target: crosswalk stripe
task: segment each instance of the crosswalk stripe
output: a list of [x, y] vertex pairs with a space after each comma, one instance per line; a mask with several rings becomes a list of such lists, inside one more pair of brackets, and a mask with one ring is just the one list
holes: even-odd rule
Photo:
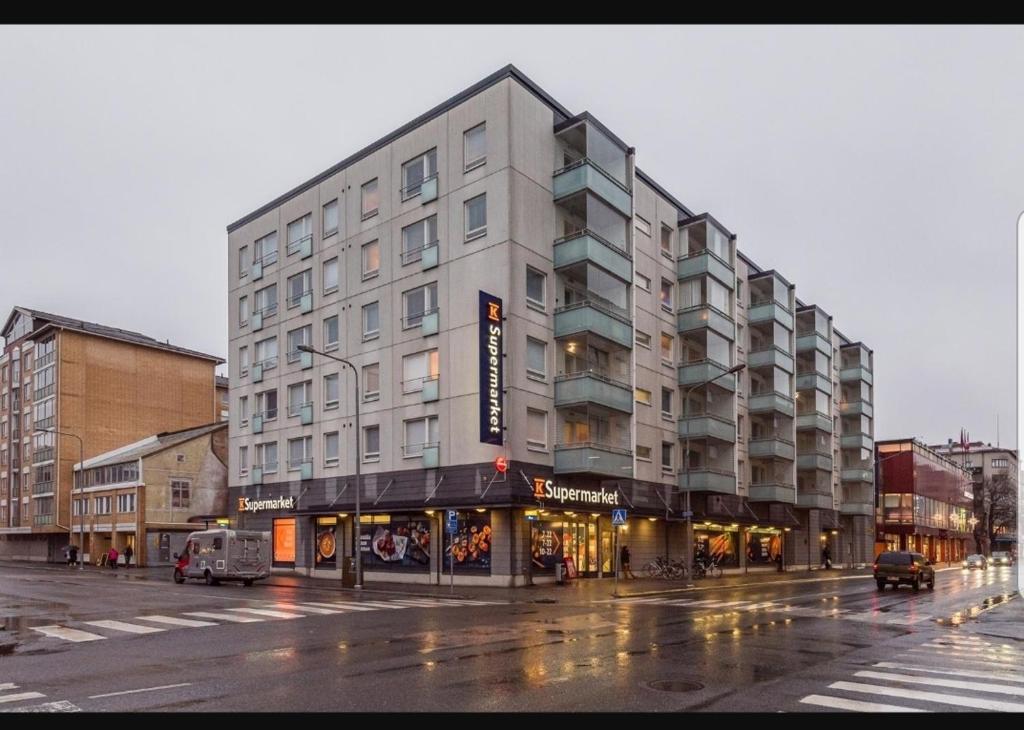
[[887, 704], [868, 702], [844, 698], [821, 695], [810, 695], [801, 699], [799, 702], [831, 708], [863, 712], [929, 712], [928, 710]]
[[404, 609], [412, 606], [412, 604], [407, 604], [395, 602], [373, 601], [360, 601], [358, 605], [380, 609], [388, 609], [393, 610]]
[[229, 608], [225, 610], [236, 612], [247, 613], [274, 618], [289, 619], [293, 619], [302, 618], [303, 616], [299, 614], [267, 609], [249, 608]]
[[93, 621], [82, 622], [88, 625], [103, 628], [137, 634], [147, 634], [161, 632], [165, 631], [165, 629], [114, 620], [99, 620]]
[[919, 677], [908, 675], [866, 670], [856, 672], [855, 676], [864, 678], [885, 680], [915, 684], [927, 684], [933, 686], [1019, 696], [1024, 696], [1024, 688], [1002, 685], [939, 678], [935, 677]]
[[1011, 658], [1020, 658], [1024, 657], [1024, 653], [1018, 652], [1014, 650], [998, 647], [958, 646], [954, 648], [947, 645], [934, 643], [922, 644], [922, 646], [945, 649], [949, 648], [956, 651], [975, 653], [981, 655], [991, 655]]
[[[394, 599], [394, 603], [400, 603], [413, 606], [426, 607], [436, 607], [445, 605], [429, 599]], [[368, 604], [372, 602], [362, 601], [361, 603]]]
[[20, 693], [7, 695], [0, 695], [0, 703], [5, 703], [45, 697], [44, 694], [37, 692], [24, 692]]
[[262, 622], [264, 619], [251, 616], [244, 616], [232, 614], [213, 612], [187, 612], [185, 615], [226, 621], [240, 623]]
[[80, 712], [81, 708], [66, 700], [49, 702], [36, 705], [24, 706], [13, 708], [2, 709], [0, 712], [7, 713], [11, 713], [15, 712], [22, 713], [63, 712]]
[[909, 652], [942, 656], [962, 659], [966, 659], [984, 661], [995, 665], [1016, 662], [1019, 661], [1012, 657], [1000, 657], [992, 655], [981, 655], [955, 650], [945, 651], [940, 649], [928, 648], [910, 648]]
[[833, 689], [894, 697], [906, 699], [913, 699], [985, 710], [1008, 712], [1024, 712], [1024, 703], [1020, 703], [950, 694], [929, 692], [902, 688], [895, 688], [878, 685], [839, 681], [831, 684], [828, 688]]
[[365, 606], [353, 601], [340, 601], [333, 603], [333, 607], [344, 610], [353, 611], [372, 611], [379, 610], [379, 607], [375, 606]]
[[886, 624], [899, 625], [912, 625], [934, 618], [930, 615], [922, 615], [915, 617], [903, 617], [891, 618], [886, 621]]
[[11, 683], [0, 683], [0, 691], [4, 691], [12, 689], [17, 689], [18, 685]]
[[323, 615], [329, 615], [342, 613], [341, 610], [334, 608], [329, 609], [327, 608], [303, 604], [275, 603], [272, 608], [287, 611], [292, 611], [296, 612], [303, 611], [314, 614]]
[[33, 630], [48, 636], [74, 642], [81, 642], [106, 639], [106, 636], [58, 625], [49, 625], [47, 626], [33, 627]]
[[914, 656], [908, 658], [920, 660], [938, 656], [956, 660], [958, 665], [973, 665], [995, 669], [1001, 671], [1011, 671], [1016, 670], [1017, 665], [1000, 662], [995, 662], [989, 661], [979, 658], [970, 658], [953, 655], [943, 652], [926, 651], [924, 650], [911, 649], [897, 656], [902, 657], [908, 654], [914, 654]]
[[1024, 683], [1024, 674], [1012, 676], [991, 671], [978, 671], [959, 668], [955, 670], [945, 669], [936, 669], [919, 665], [907, 664], [892, 662], [879, 662], [872, 665], [879, 668], [894, 669], [900, 669], [910, 671], [985, 679], [989, 679], [1010, 682]]
[[149, 615], [147, 616], [137, 616], [136, 620], [144, 620], [171, 625], [194, 628], [200, 627], [217, 626], [216, 622], [192, 620], [162, 615]]

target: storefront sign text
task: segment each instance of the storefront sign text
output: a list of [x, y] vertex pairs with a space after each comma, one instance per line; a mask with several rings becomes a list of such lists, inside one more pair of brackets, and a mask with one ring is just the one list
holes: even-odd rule
[[503, 444], [503, 311], [502, 300], [479, 290], [479, 345], [480, 441], [484, 443], [499, 445]]
[[584, 502], [592, 504], [619, 505], [619, 491], [610, 492], [602, 488], [598, 490], [591, 490], [575, 488], [569, 488], [555, 485], [552, 480], [547, 480], [542, 477], [535, 477], [533, 481], [534, 487], [534, 497], [539, 500], [553, 500], [561, 502]]
[[294, 509], [297, 501], [295, 497], [281, 497], [274, 499], [264, 499], [258, 500], [245, 497], [238, 497], [238, 512], [256, 512], [274, 510]]

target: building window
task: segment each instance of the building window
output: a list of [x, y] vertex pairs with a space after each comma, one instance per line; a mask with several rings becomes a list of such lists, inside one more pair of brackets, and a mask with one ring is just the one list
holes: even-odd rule
[[256, 457], [265, 474], [277, 473], [278, 464], [277, 441], [258, 444], [256, 447]]
[[405, 356], [402, 362], [403, 369], [402, 384], [402, 393], [408, 393], [423, 391], [425, 382], [438, 379], [439, 373], [439, 356], [437, 348], [426, 351]]
[[362, 269], [362, 277], [364, 280], [378, 275], [380, 266], [380, 258], [379, 241], [375, 240], [364, 244], [361, 249]]
[[324, 349], [328, 351], [337, 349], [339, 345], [339, 333], [338, 316], [334, 315], [323, 320]]
[[651, 391], [637, 387], [635, 390], [635, 400], [639, 403], [650, 406], [652, 397]]
[[103, 497], [98, 497], [94, 498], [94, 513], [98, 515], [107, 515], [111, 514], [111, 497], [107, 496]]
[[322, 237], [325, 238], [337, 233], [339, 221], [338, 214], [338, 200], [336, 199], [324, 205], [322, 209]]
[[526, 274], [526, 295], [528, 304], [543, 310], [546, 306], [546, 275], [527, 265]]
[[546, 377], [546, 343], [542, 341], [527, 336], [527, 375], [533, 377], [542, 379]]
[[364, 340], [374, 338], [379, 336], [379, 302], [372, 302], [362, 307], [362, 323], [363, 329], [362, 336]]
[[88, 510], [89, 500], [87, 499], [79, 499], [75, 498], [73, 505], [73, 516], [79, 516], [83, 514], [83, 505], [84, 507], [84, 514], [89, 514], [89, 508]]
[[664, 279], [662, 279], [661, 283], [660, 300], [662, 308], [666, 311], [671, 312], [672, 308], [673, 288], [672, 282]]
[[422, 456], [424, 448], [439, 445], [438, 426], [438, 416], [430, 416], [423, 418], [407, 420], [404, 423], [404, 444], [403, 451], [405, 457]]
[[[190, 508], [190, 481], [182, 479], [173, 479], [170, 481], [172, 496], [172, 508]], [[244, 459], [240, 462], [242, 470], [247, 470], [247, 463]], [[239, 452], [247, 457], [247, 450], [243, 446]]]
[[661, 357], [662, 363], [671, 366], [673, 363], [673, 352], [674, 338], [670, 335], [665, 333], [661, 333]]
[[276, 283], [256, 291], [254, 298], [254, 312], [261, 313], [267, 318], [276, 314], [278, 308], [277, 299], [277, 286]]
[[288, 471], [294, 471], [299, 470], [304, 463], [312, 462], [312, 436], [305, 436], [288, 440]]
[[249, 371], [249, 355], [248, 346], [241, 346], [239, 349], [239, 377], [245, 377]]
[[671, 259], [672, 255], [672, 229], [668, 226], [662, 225], [661, 230], [661, 253]]
[[437, 156], [436, 147], [404, 163], [402, 167], [402, 175], [403, 185], [401, 193], [403, 201], [408, 200], [420, 194], [423, 183], [437, 176]]
[[528, 420], [527, 425], [527, 446], [530, 448], [543, 449], [547, 449], [547, 429], [548, 419], [546, 411], [531, 409], [527, 409]]
[[672, 414], [672, 390], [664, 387], [661, 390], [661, 407], [662, 417], [671, 418]]
[[380, 374], [379, 363], [374, 363], [363, 366], [362, 370], [363, 378], [363, 400], [367, 401], [379, 399], [380, 389]]
[[287, 278], [287, 308], [293, 308], [299, 306], [304, 295], [312, 293], [312, 270], [308, 269]]
[[239, 473], [242, 477], [248, 474], [248, 446], [239, 446]]
[[465, 202], [464, 206], [465, 220], [465, 239], [468, 241], [486, 235], [487, 220], [486, 199], [486, 193], [475, 197]]
[[288, 386], [288, 416], [293, 417], [301, 415], [302, 407], [312, 405], [312, 381], [304, 381], [304, 382], [293, 384]]
[[637, 345], [650, 349], [651, 347], [651, 337], [649, 334], [636, 330], [635, 333], [635, 340]]
[[437, 215], [433, 215], [402, 228], [402, 249], [401, 256], [403, 266], [420, 261], [426, 248], [437, 245]]
[[323, 263], [322, 277], [323, 281], [323, 288], [324, 294], [328, 294], [337, 290], [338, 286], [338, 258], [333, 258]]
[[248, 296], [242, 296], [239, 300], [239, 327], [244, 327], [248, 325], [250, 318], [249, 303]]
[[993, 468], [1004, 468], [1008, 467], [1008, 459], [1000, 458], [993, 459], [991, 464]]
[[249, 419], [248, 396], [241, 396], [238, 401], [239, 405], [239, 427], [247, 427]]
[[486, 123], [482, 123], [468, 130], [464, 134], [464, 171], [469, 171], [486, 163]]
[[290, 363], [298, 362], [301, 358], [301, 352], [298, 345], [312, 345], [311, 325], [304, 326], [287, 332], [288, 344], [287, 361]]
[[438, 295], [437, 290], [437, 282], [429, 284], [403, 293], [404, 328], [412, 328], [420, 325], [424, 316], [436, 312]]
[[326, 467], [337, 466], [339, 463], [339, 432], [324, 433], [324, 464]]
[[670, 442], [662, 442], [662, 454], [661, 458], [662, 470], [668, 472], [672, 472], [672, 458], [673, 444]]
[[238, 254], [238, 258], [239, 278], [246, 278], [249, 272], [248, 253], [248, 245], [240, 247]]
[[364, 427], [364, 438], [363, 461], [379, 461], [380, 457], [380, 431], [378, 425]]
[[638, 460], [650, 462], [651, 460], [651, 448], [647, 446], [637, 445], [636, 448], [636, 456]]
[[127, 494], [117, 494], [117, 512], [122, 513], [130, 513], [135, 512], [135, 493], [129, 493]]
[[635, 229], [649, 237], [651, 236], [651, 226], [649, 222], [639, 215], [635, 215]]
[[363, 221], [378, 214], [379, 206], [378, 181], [376, 178], [362, 185], [361, 192], [361, 215]]
[[324, 377], [324, 409], [330, 409], [337, 408], [339, 404], [340, 390], [340, 381], [339, 374], [335, 373]]
[[287, 236], [286, 255], [292, 255], [300, 251], [304, 242], [312, 240], [312, 232], [311, 213], [304, 216], [288, 224], [287, 229]]
[[253, 263], [261, 263], [265, 266], [275, 263], [278, 258], [277, 230], [259, 239], [254, 242]]
[[639, 272], [635, 272], [635, 282], [636, 286], [644, 291], [650, 292], [651, 288], [651, 282], [650, 278], [644, 275]]
[[262, 416], [265, 421], [274, 420], [277, 416], [277, 388], [270, 390], [261, 392], [256, 394], [256, 406], [258, 414]]

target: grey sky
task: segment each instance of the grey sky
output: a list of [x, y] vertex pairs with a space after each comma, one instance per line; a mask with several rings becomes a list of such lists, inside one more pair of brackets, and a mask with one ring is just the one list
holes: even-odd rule
[[997, 412], [1003, 445], [1015, 443], [1015, 226], [1024, 204], [1024, 106], [1019, 72], [1024, 68], [1024, 30], [1019, 28], [481, 27], [0, 28], [0, 306], [4, 317], [15, 303], [131, 329], [223, 356], [227, 354], [227, 225], [511, 61], [574, 113], [589, 110], [637, 150], [639, 166], [696, 212], [708, 211], [739, 235], [739, 247], [761, 266], [776, 269], [796, 285], [799, 298], [827, 309], [843, 333], [875, 349], [877, 439], [914, 435], [935, 442], [968, 428], [974, 438], [994, 441]]

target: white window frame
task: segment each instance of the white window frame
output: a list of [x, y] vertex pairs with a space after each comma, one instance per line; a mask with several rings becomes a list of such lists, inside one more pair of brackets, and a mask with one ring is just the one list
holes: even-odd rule
[[[437, 148], [435, 147], [417, 155], [403, 163], [401, 167], [401, 176], [402, 186], [400, 192], [403, 203], [420, 195], [422, 191], [422, 184], [438, 176]], [[412, 165], [422, 162], [423, 175], [417, 183], [410, 183], [408, 179], [408, 173]], [[410, 190], [414, 185], [415, 191]]]
[[239, 476], [247, 476], [249, 472], [248, 459], [248, 445], [241, 445], [238, 450], [239, 468]]
[[[313, 459], [312, 436], [307, 435], [287, 439], [287, 471], [292, 472], [301, 470], [302, 464], [307, 462], [312, 463]], [[292, 456], [292, 444], [298, 442], [302, 442], [302, 457], [297, 461], [293, 461]]]
[[[253, 263], [262, 263], [264, 267], [277, 263], [279, 254], [278, 236], [278, 232], [275, 230], [254, 241], [253, 259]], [[273, 246], [270, 250], [266, 250], [269, 242], [273, 242]]]
[[[304, 295], [313, 293], [313, 283], [312, 268], [308, 268], [287, 277], [286, 282], [286, 304], [288, 309], [292, 309], [300, 306], [301, 300]], [[292, 295], [292, 282], [298, 279], [302, 287], [298, 295]]]
[[[433, 348], [423, 351], [406, 355], [402, 359], [402, 379], [401, 386], [403, 395], [422, 391], [426, 381], [437, 379], [439, 375], [439, 348]], [[422, 360], [422, 368], [418, 367], [410, 378], [409, 367], [420, 360]], [[422, 370], [423, 375], [415, 374]]]
[[[638, 445], [636, 447], [636, 457], [638, 461], [643, 461], [648, 463], [652, 462], [651, 449], [649, 446]], [[642, 455], [642, 453], [646, 453], [646, 455]]]
[[[659, 241], [661, 255], [671, 260], [673, 256], [673, 229], [669, 226], [662, 224], [661, 227], [661, 237]], [[665, 248], [665, 237], [666, 231], [668, 234], [668, 249]]]
[[[380, 335], [380, 323], [381, 319], [380, 312], [380, 305], [379, 301], [374, 301], [362, 306], [361, 311], [362, 339], [365, 341], [378, 338]], [[377, 327], [372, 330], [367, 330], [367, 323], [368, 313], [371, 307], [376, 307]]]
[[135, 493], [120, 493], [116, 495], [117, 497], [117, 513], [135, 513]]
[[[308, 238], [311, 242], [313, 237], [312, 214], [308, 213], [288, 223], [286, 227], [286, 256], [293, 255], [301, 250], [301, 243]], [[293, 231], [297, 229], [300, 234], [298, 238], [292, 239]]]
[[[335, 314], [322, 319], [324, 350], [329, 351], [337, 350], [340, 346], [340, 320], [339, 315]], [[328, 339], [328, 324], [331, 320], [335, 320], [335, 333], [336, 339], [332, 341]]]
[[[334, 257], [323, 262], [322, 267], [322, 274], [323, 294], [325, 295], [333, 293], [337, 291], [339, 287], [340, 261], [338, 257]], [[327, 278], [328, 267], [333, 265], [334, 273], [334, 281], [333, 285], [328, 285]]]
[[[324, 433], [323, 438], [324, 467], [337, 467], [340, 463], [340, 432], [335, 431]], [[328, 444], [328, 439], [333, 436], [335, 440], [335, 454], [333, 457], [329, 455]]]
[[[548, 412], [538, 409], [527, 408], [527, 449], [547, 452], [549, 436], [548, 431]], [[542, 416], [544, 425], [544, 439], [543, 443], [538, 442], [530, 439], [530, 427], [531, 415], [535, 416], [539, 415]]]
[[[380, 272], [381, 254], [379, 239], [375, 239], [361, 245], [361, 277], [364, 281], [378, 276]], [[376, 249], [377, 267], [374, 269], [367, 269], [367, 249], [372, 246]]]
[[[420, 326], [424, 316], [438, 311], [438, 299], [439, 295], [437, 281], [403, 292], [402, 299], [403, 316], [402, 320], [403, 330], [412, 329]], [[418, 313], [410, 313], [409, 308], [410, 295], [423, 290], [423, 311]], [[416, 317], [415, 324], [409, 321]]]
[[[464, 202], [464, 225], [465, 241], [471, 241], [486, 236], [487, 232], [487, 194], [485, 192], [468, 199]], [[469, 229], [470, 221], [470, 205], [482, 199], [483, 205], [484, 218], [483, 225], [473, 229]]]
[[239, 315], [238, 326], [241, 328], [248, 326], [251, 314], [249, 310], [248, 295], [239, 297]]
[[[361, 185], [360, 192], [361, 214], [361, 220], [365, 221], [379, 214], [380, 198], [380, 191], [379, 178], [376, 177]], [[366, 205], [367, 199], [367, 194], [368, 188], [372, 185], [377, 197], [377, 203], [375, 207], [371, 209], [367, 209]]]
[[[256, 445], [259, 462], [264, 474], [273, 474], [278, 472], [280, 462], [278, 444], [276, 440], [261, 443]], [[273, 468], [268, 468], [268, 463], [266, 459], [267, 448], [272, 446], [275, 454], [275, 460], [271, 463]]]
[[[661, 280], [661, 286], [659, 290], [659, 302], [663, 310], [671, 313], [674, 304], [675, 296], [675, 286], [670, 280], [663, 278]], [[662, 299], [662, 295], [665, 289], [666, 284], [668, 285], [669, 299], [667, 305]]]
[[[312, 386], [312, 382], [308, 380], [295, 383], [288, 384], [286, 393], [287, 401], [287, 418], [299, 417], [301, 414], [302, 407], [313, 404]], [[292, 394], [297, 388], [301, 388], [301, 399], [297, 404], [293, 402]]]
[[639, 330], [635, 330], [635, 343], [639, 346], [647, 349], [651, 349], [651, 337], [649, 334]]
[[[360, 437], [363, 439], [362, 458], [363, 462], [376, 462], [380, 461], [380, 453], [381, 436], [379, 423], [363, 427], [363, 433]], [[376, 429], [377, 437], [377, 449], [374, 453], [367, 450], [367, 442], [369, 433]]]
[[[322, 238], [326, 238], [331, 236], [337, 234], [340, 226], [340, 218], [339, 214], [340, 210], [338, 198], [336, 198], [322, 206]], [[333, 228], [328, 228], [327, 217], [327, 211], [330, 206], [333, 206], [335, 220]]]
[[[527, 305], [533, 307], [542, 311], [546, 311], [547, 275], [543, 272], [527, 264], [526, 269], [526, 301]], [[532, 298], [529, 293], [529, 284], [531, 274], [538, 275], [541, 279], [541, 290], [543, 299], [539, 300]]]
[[[426, 248], [438, 245], [438, 230], [437, 215], [433, 214], [401, 228], [401, 257], [402, 267], [422, 260], [423, 252]], [[414, 230], [422, 226], [422, 243], [418, 246], [410, 248], [407, 243]]]
[[647, 292], [651, 292], [651, 282], [650, 278], [635, 270], [635, 285], [640, 289]]
[[[302, 342], [297, 344], [312, 345], [312, 340], [313, 336], [311, 324], [307, 324], [288, 331], [286, 334], [286, 346], [291, 347], [292, 334], [295, 332], [303, 332]], [[302, 352], [296, 347], [296, 349], [291, 349], [286, 353], [287, 363], [294, 363], [300, 361]]]
[[[464, 131], [464, 143], [463, 147], [464, 165], [464, 172], [468, 172], [486, 164], [487, 159], [486, 148], [487, 144], [486, 133], [486, 122], [484, 122]], [[470, 159], [469, 147], [470, 135], [479, 131], [483, 133], [484, 150], [483, 155]]]
[[[340, 399], [340, 373], [334, 373], [323, 376], [323, 383], [324, 410], [335, 409], [339, 407]], [[328, 382], [331, 378], [337, 383], [337, 397], [332, 400], [329, 396]]]
[[[526, 373], [528, 378], [539, 380], [547, 380], [547, 342], [533, 337], [527, 336], [526, 355]], [[543, 348], [544, 371], [538, 371], [530, 367], [530, 344], [538, 345]]]
[[[439, 419], [436, 414], [422, 417], [403, 420], [403, 458], [417, 458], [422, 457], [425, 448], [439, 445]], [[409, 425], [423, 423], [425, 441], [418, 443], [408, 443]], [[435, 438], [431, 439], [432, 431]]]
[[[378, 400], [380, 396], [380, 382], [381, 378], [380, 371], [380, 362], [376, 363], [368, 363], [362, 367], [361, 378], [363, 391], [362, 398], [364, 402]], [[367, 376], [367, 371], [372, 368], [376, 368], [377, 384], [376, 390], [368, 390], [367, 385], [369, 380]]]
[[[171, 503], [171, 509], [191, 509], [192, 482], [191, 479], [175, 477], [169, 480]], [[182, 487], [186, 487], [187, 495], [183, 504], [182, 497]], [[175, 504], [175, 491], [177, 491], [177, 504]]]
[[238, 253], [239, 278], [247, 278], [249, 274], [248, 251], [248, 245], [244, 245], [239, 248]]
[[635, 215], [634, 226], [639, 232], [649, 237], [651, 236], [651, 223], [639, 215]]

